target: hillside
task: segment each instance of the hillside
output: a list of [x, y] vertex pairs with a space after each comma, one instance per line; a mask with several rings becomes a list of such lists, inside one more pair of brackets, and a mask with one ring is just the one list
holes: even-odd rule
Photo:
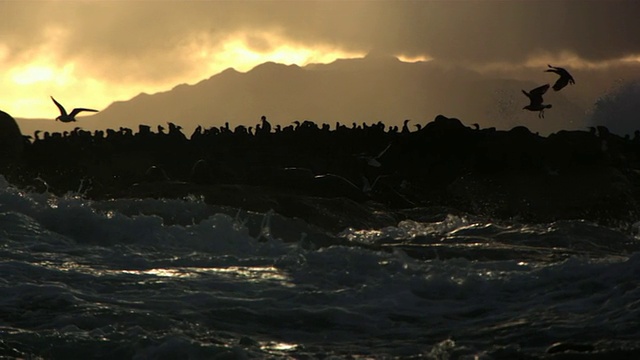
[[399, 125], [405, 118], [423, 124], [438, 114], [457, 117], [486, 126], [510, 128], [516, 125], [524, 125], [535, 131], [547, 133], [564, 128], [580, 128], [584, 126], [584, 109], [572, 103], [561, 93], [549, 93], [547, 101], [555, 107], [546, 113], [546, 119], [538, 119], [537, 114], [522, 110], [527, 101], [520, 90], [534, 88], [539, 83], [505, 79], [489, 78], [468, 70], [453, 68], [434, 62], [407, 63], [392, 57], [372, 55], [359, 59], [341, 59], [329, 64], [313, 64], [303, 67], [273, 63], [264, 63], [245, 73], [229, 69], [192, 85], [180, 84], [167, 91], [153, 94], [142, 93], [126, 101], [116, 101], [95, 115], [83, 117], [75, 124], [61, 124], [50, 121], [18, 120], [24, 133], [30, 133], [34, 130], [63, 131], [79, 126], [87, 130], [126, 127], [136, 128], [141, 123], [153, 126], [172, 122], [181, 125], [187, 133], [200, 124], [205, 127], [220, 126], [227, 121], [233, 125], [243, 124], [250, 126], [257, 123], [261, 115], [266, 115], [273, 124], [287, 125], [293, 121], [306, 119], [333, 125], [338, 121], [345, 124], [382, 121], [388, 125]]

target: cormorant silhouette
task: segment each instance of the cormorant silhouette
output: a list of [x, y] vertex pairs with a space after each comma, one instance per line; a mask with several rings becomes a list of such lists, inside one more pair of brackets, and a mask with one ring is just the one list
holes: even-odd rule
[[408, 127], [408, 122], [410, 121], [409, 119], [405, 119], [403, 123], [402, 132], [404, 134], [410, 133], [410, 131]]
[[59, 116], [54, 120], [58, 120], [66, 123], [70, 122], [74, 122], [76, 121], [75, 117], [78, 113], [83, 111], [98, 112], [98, 110], [91, 109], [85, 108], [74, 108], [69, 114], [67, 113], [65, 108], [51, 96], [51, 98], [60, 111], [60, 116]]
[[267, 133], [267, 134], [271, 132], [271, 125], [267, 120], [266, 116], [262, 115], [264, 116], [261, 116], [261, 132], [263, 133]]
[[574, 78], [572, 76], [566, 69], [560, 67], [556, 67], [549, 65], [548, 66], [550, 69], [545, 70], [545, 72], [552, 72], [557, 74], [561, 77], [554, 83], [553, 87], [552, 87], [555, 92], [560, 90], [569, 84], [575, 84]]
[[550, 86], [549, 84], [546, 84], [533, 89], [528, 92], [522, 90], [523, 94], [527, 96], [530, 100], [530, 104], [522, 108], [532, 111], [538, 111], [539, 113], [538, 118], [544, 118], [544, 109], [550, 108], [553, 106], [550, 104], [543, 104], [543, 99], [542, 95], [548, 90]]

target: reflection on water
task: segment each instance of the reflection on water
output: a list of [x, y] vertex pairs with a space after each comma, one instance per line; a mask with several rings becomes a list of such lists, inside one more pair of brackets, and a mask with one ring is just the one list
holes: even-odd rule
[[276, 282], [279, 286], [292, 287], [296, 286], [290, 280], [290, 276], [282, 270], [272, 266], [240, 266], [218, 267], [186, 267], [164, 268], [156, 268], [140, 270], [120, 269], [101, 269], [85, 264], [81, 264], [74, 262], [68, 261], [61, 264], [56, 264], [52, 262], [41, 262], [40, 265], [44, 267], [51, 268], [66, 272], [75, 272], [97, 276], [109, 276], [128, 275], [143, 276], [160, 278], [191, 279], [207, 276], [215, 276], [224, 277], [253, 282]]
[[264, 351], [273, 355], [283, 355], [288, 352], [296, 351], [299, 347], [299, 345], [290, 343], [278, 342], [265, 342], [260, 344], [260, 349]]

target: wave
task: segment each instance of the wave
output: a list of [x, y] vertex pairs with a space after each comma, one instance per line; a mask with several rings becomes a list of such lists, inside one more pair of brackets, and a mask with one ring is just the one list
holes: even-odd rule
[[392, 226], [348, 228], [337, 234], [273, 212], [251, 212], [210, 205], [197, 197], [168, 200], [150, 199], [89, 200], [74, 192], [62, 196], [18, 190], [0, 177], [0, 292], [6, 295], [0, 300], [0, 356], [42, 358], [164, 358], [171, 357], [212, 358], [219, 356], [247, 358], [280, 357], [378, 357], [475, 358], [545, 356], [546, 351], [573, 351], [609, 353], [640, 348], [636, 320], [638, 315], [636, 275], [640, 269], [637, 238], [587, 221], [564, 221], [541, 224], [501, 222], [462, 213], [428, 214], [427, 209], [413, 208], [410, 216]]
[[640, 121], [639, 123], [640, 109], [640, 81], [628, 81], [621, 84], [596, 101], [590, 118], [588, 119], [588, 123], [593, 126], [606, 126], [611, 132], [622, 135], [631, 135], [640, 130]]

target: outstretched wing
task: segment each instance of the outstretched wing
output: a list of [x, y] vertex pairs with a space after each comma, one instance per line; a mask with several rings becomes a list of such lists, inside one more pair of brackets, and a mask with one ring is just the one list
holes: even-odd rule
[[551, 66], [552, 65], [548, 65], [549, 69], [543, 71], [546, 72], [551, 72], [555, 73], [559, 75], [561, 75], [559, 68]]
[[550, 69], [544, 71], [549, 72], [553, 72], [559, 75], [561, 77], [553, 84], [553, 88], [556, 92], [560, 90], [569, 84], [576, 84], [572, 76], [566, 69], [559, 67], [555, 67], [548, 65]]
[[83, 108], [74, 108], [70, 114], [71, 117], [73, 117], [79, 113], [83, 111], [96, 112], [98, 112], [98, 110]]
[[391, 147], [392, 143], [389, 143], [386, 148], [379, 153], [376, 157], [376, 159], [382, 157], [390, 147]]
[[58, 108], [60, 113], [62, 116], [66, 116], [67, 114], [67, 113], [64, 107], [51, 96], [50, 96], [53, 101]]
[[549, 84], [545, 84], [529, 91], [531, 95], [542, 96], [548, 90], [550, 86]]
[[553, 87], [554, 91], [558, 91], [568, 85], [570, 77], [561, 76], [554, 84]]

